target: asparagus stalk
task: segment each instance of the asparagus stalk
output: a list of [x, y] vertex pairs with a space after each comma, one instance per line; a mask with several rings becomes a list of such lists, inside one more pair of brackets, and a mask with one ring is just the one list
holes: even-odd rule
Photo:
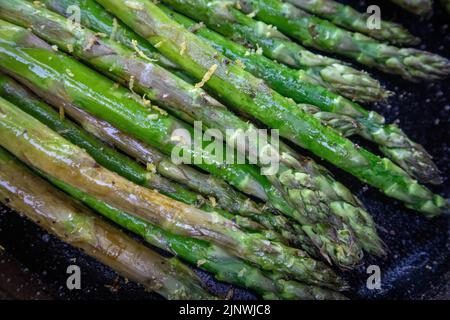
[[175, 258], [167, 259], [155, 253], [97, 217], [93, 213], [53, 187], [42, 179], [35, 175], [22, 165], [18, 164], [17, 160], [0, 147], [0, 201], [25, 216], [65, 242], [82, 250], [89, 255], [110, 267], [121, 275], [142, 284], [148, 289], [157, 293], [169, 299], [212, 299], [211, 295], [202, 289], [201, 282], [194, 273]]
[[[198, 166], [223, 177], [245, 192], [249, 190], [247, 186], [251, 181], [252, 192], [258, 186], [264, 194], [252, 193], [264, 200], [269, 200], [274, 207], [302, 224], [302, 229], [327, 260], [332, 260], [343, 267], [350, 267], [360, 262], [362, 254], [361, 248], [356, 242], [352, 231], [335, 216], [329, 214], [327, 204], [324, 200], [325, 194], [319, 190], [317, 196], [307, 189], [303, 192], [306, 174], [293, 175], [291, 170], [284, 170], [278, 186], [273, 185], [264, 177], [255, 172], [251, 166], [246, 165], [214, 163], [212, 165], [203, 163]], [[42, 46], [37, 50], [53, 57], [46, 59], [44, 63], [51, 67], [48, 72], [57, 72], [51, 77], [60, 78], [57, 82], [65, 81], [70, 83], [65, 88], [70, 90], [63, 94], [50, 94], [46, 83], [41, 81], [33, 81], [33, 90], [42, 92], [37, 95], [50, 96], [62, 103], [77, 103], [92, 113], [114, 123], [122, 130], [131, 132], [141, 139], [162, 149], [169, 155], [175, 146], [171, 136], [174, 129], [183, 128], [188, 132], [193, 131], [186, 125], [165, 114], [163, 120], [157, 124], [146, 116], [149, 112], [140, 99], [129, 99], [130, 92], [122, 88], [117, 88], [113, 94], [107, 93], [114, 84], [101, 78], [91, 70], [77, 62], [46, 47]], [[17, 72], [18, 65], [11, 68], [15, 63], [21, 64], [26, 60], [38, 59], [32, 63], [42, 64], [40, 54], [32, 54], [27, 50], [27, 56], [23, 56], [18, 60], [11, 61], [0, 63], [13, 76], [29, 83], [35, 76], [32, 69], [22, 68]], [[33, 39], [29, 31], [3, 23], [5, 30], [6, 38], [13, 39], [26, 48], [30, 43], [34, 48], [39, 39]], [[364, 211], [352, 205], [338, 201], [330, 203], [330, 210], [344, 217], [365, 215]], [[324, 181], [326, 185], [320, 186], [325, 191], [336, 195], [340, 198], [344, 198], [346, 193], [345, 189], [340, 190], [341, 185]], [[102, 99], [98, 99], [86, 94], [84, 89], [87, 85], [100, 96], [107, 95]], [[286, 194], [292, 203], [286, 202], [280, 190], [281, 187], [294, 192]], [[308, 211], [301, 211], [294, 209], [293, 205], [307, 205]], [[5, 49], [15, 51], [14, 55], [22, 54], [15, 49], [5, 44]], [[128, 114], [130, 112], [140, 121], [130, 121]], [[71, 76], [67, 77], [67, 70], [77, 70], [76, 74], [70, 71]], [[106, 99], [115, 100], [114, 104], [106, 103]], [[212, 158], [203, 152], [201, 156]], [[165, 131], [161, 134], [161, 123]], [[130, 111], [130, 104], [135, 108]], [[102, 110], [109, 110], [108, 115]], [[318, 176], [318, 181], [325, 180]], [[191, 149], [186, 152], [196, 152]], [[321, 212], [324, 207], [327, 211]], [[322, 215], [317, 217], [316, 212]], [[340, 229], [335, 230], [334, 225]], [[124, 117], [124, 109], [127, 113]], [[46, 76], [47, 82], [50, 77]], [[119, 102], [121, 106], [118, 110]]]
[[[388, 159], [379, 157], [360, 147], [355, 145], [332, 129], [322, 126], [318, 120], [302, 111], [290, 100], [273, 91], [260, 79], [254, 77], [237, 64], [231, 62], [206, 43], [176, 23], [154, 4], [148, 1], [136, 0], [131, 4], [122, 0], [96, 0], [152, 43], [159, 43], [158, 50], [196, 78], [201, 79], [212, 66], [216, 69], [205, 85], [229, 105], [256, 118], [268, 126], [279, 130], [280, 135], [309, 150], [362, 180], [380, 189], [390, 196], [403, 201], [408, 207], [424, 213], [429, 216], [439, 215], [443, 208], [447, 206], [446, 200], [419, 184]], [[183, 54], [179, 54], [183, 47]]]
[[314, 286], [305, 285], [294, 281], [284, 280], [283, 275], [276, 272], [272, 273], [263, 272], [252, 265], [231, 255], [221, 248], [205, 241], [176, 235], [170, 233], [141, 219], [128, 214], [90, 196], [52, 177], [46, 176], [46, 178], [59, 188], [119, 225], [140, 236], [150, 244], [175, 255], [193, 264], [206, 271], [213, 273], [217, 280], [226, 282], [253, 290], [265, 299], [345, 299], [339, 293]]
[[394, 3], [406, 10], [414, 14], [419, 15], [425, 15], [431, 13], [433, 4], [432, 0], [390, 0]]
[[423, 80], [437, 80], [447, 77], [450, 73], [450, 61], [438, 55], [424, 51], [408, 48], [399, 48], [382, 43], [358, 33], [353, 33], [340, 28], [329, 22], [311, 15], [288, 3], [284, 3], [278, 0], [235, 0], [245, 12], [254, 12], [257, 19], [277, 26], [279, 30], [296, 39], [305, 45], [327, 52], [331, 52], [343, 55], [369, 67], [374, 67], [384, 72], [400, 75], [404, 79], [415, 82]]
[[[198, 29], [194, 21], [176, 13], [163, 6], [158, 6], [165, 12], [178, 22], [208, 42], [217, 50], [232, 60], [240, 60], [246, 67], [246, 71], [250, 72], [257, 77], [264, 79], [273, 89], [299, 103], [308, 103], [317, 106], [325, 113], [315, 117], [321, 120], [326, 118], [331, 126], [347, 136], [356, 131], [363, 137], [380, 145], [381, 151], [410, 174], [421, 182], [438, 184], [442, 182], [438, 170], [431, 157], [422, 146], [412, 141], [395, 124], [385, 125], [384, 117], [373, 111], [367, 111], [361, 106], [342, 97], [317, 86], [308, 85], [299, 79], [294, 71], [288, 68], [255, 53], [250, 53], [247, 49], [224, 38], [215, 32], [204, 27]], [[183, 10], [186, 6], [176, 7], [192, 15], [196, 15], [199, 20], [210, 19], [219, 11], [212, 5], [205, 6], [201, 5], [197, 6], [196, 1], [190, 0], [189, 10]], [[341, 118], [334, 118], [334, 114], [351, 118], [351, 122], [342, 121]], [[306, 107], [305, 112], [312, 113]], [[179, 1], [172, 0], [171, 4]], [[222, 6], [222, 15], [225, 7]]]
[[349, 30], [361, 33], [383, 42], [388, 42], [402, 46], [403, 45], [415, 45], [419, 43], [419, 39], [411, 34], [411, 33], [400, 24], [383, 20], [380, 21], [380, 28], [371, 29], [368, 25], [369, 14], [358, 12], [350, 6], [331, 0], [285, 0], [289, 3], [312, 14], [316, 15], [328, 20], [337, 25]]
[[285, 246], [279, 243], [269, 241], [257, 234], [249, 234], [244, 232], [233, 222], [214, 212], [205, 212], [162, 195], [157, 192], [137, 185], [100, 166], [83, 150], [70, 143], [37, 120], [0, 97], [0, 144], [27, 164], [106, 203], [175, 234], [206, 240], [221, 246], [236, 256], [258, 265], [264, 270], [280, 272], [306, 283], [338, 289], [344, 286], [341, 279], [323, 263], [311, 259], [305, 252]]
[[[288, 64], [298, 69], [298, 77], [307, 83], [319, 84], [334, 92], [337, 92], [343, 95], [361, 102], [371, 102], [384, 99], [390, 94], [381, 87], [379, 82], [372, 78], [367, 74], [356, 70], [348, 66], [344, 65], [340, 61], [315, 54], [292, 42], [278, 32], [262, 32], [261, 36], [272, 33], [282, 38], [276, 38], [270, 41], [264, 39], [252, 45], [258, 45], [264, 50], [264, 54], [271, 58]], [[93, 0], [45, 0], [40, 2], [44, 4], [49, 9], [67, 17], [67, 8], [72, 5], [79, 5], [81, 12], [81, 24], [94, 31], [110, 35], [113, 25], [117, 25], [119, 29], [123, 26], [121, 22], [114, 24], [114, 18], [107, 13]], [[289, 48], [292, 48], [295, 52], [292, 56], [281, 54], [280, 50], [273, 50], [280, 47], [278, 42], [287, 43]], [[235, 14], [240, 14], [245, 18], [249, 19], [251, 23], [263, 24], [257, 22], [236, 10]], [[133, 46], [119, 38], [117, 40], [129, 48], [134, 50]], [[175, 72], [184, 78], [187, 74], [182, 74], [175, 69], [171, 68]], [[223, 20], [220, 26], [226, 28], [228, 22]], [[242, 28], [242, 32], [248, 31], [248, 28]], [[252, 37], [257, 37], [257, 35], [252, 35]], [[134, 38], [140, 37], [136, 35]]]

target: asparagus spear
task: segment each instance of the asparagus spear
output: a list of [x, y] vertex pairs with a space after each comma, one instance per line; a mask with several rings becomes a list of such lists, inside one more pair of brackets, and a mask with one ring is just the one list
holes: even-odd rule
[[353, 33], [340, 28], [325, 20], [315, 17], [288, 3], [284, 3], [278, 0], [235, 0], [245, 12], [254, 12], [257, 19], [277, 26], [279, 30], [296, 39], [305, 45], [327, 52], [331, 52], [343, 55], [369, 67], [374, 67], [384, 72], [400, 75], [407, 80], [416, 82], [422, 80], [437, 80], [447, 77], [450, 73], [450, 61], [438, 55], [424, 51], [408, 48], [398, 48], [384, 44], [358, 33]]
[[[88, 111], [113, 123], [121, 129], [135, 135], [141, 139], [158, 147], [167, 154], [171, 154], [177, 143], [171, 139], [175, 129], [182, 128], [191, 134], [192, 130], [186, 125], [166, 115], [155, 120], [147, 118], [148, 113], [153, 111], [146, 108], [142, 101], [123, 88], [117, 88], [113, 93], [109, 92], [113, 84], [79, 63], [40, 44], [39, 48], [35, 48], [22, 56], [23, 49], [19, 51], [5, 43], [5, 51], [13, 50], [13, 55], [22, 55], [19, 60], [9, 61], [6, 54], [1, 64], [6, 71], [29, 84], [32, 81], [33, 90], [39, 95], [65, 103], [76, 103]], [[314, 214], [328, 203], [323, 201], [325, 193], [318, 191], [318, 202], [308, 202], [316, 195], [307, 189], [303, 192], [304, 186], [308, 186], [305, 174], [293, 175], [291, 170], [282, 171], [283, 176], [279, 183], [286, 189], [295, 191], [287, 194], [291, 203], [285, 201], [279, 187], [273, 185], [250, 166], [244, 165], [209, 162], [202, 161], [198, 166], [212, 173], [223, 177], [243, 191], [269, 201], [274, 207], [302, 224], [302, 229], [327, 260], [332, 260], [344, 267], [351, 267], [360, 261], [362, 254], [361, 248], [356, 242], [352, 231], [335, 216], [326, 211], [316, 219]], [[3, 22], [4, 36], [23, 47], [31, 46], [36, 47], [40, 40], [32, 36], [29, 31]], [[52, 93], [46, 82], [31, 80], [43, 73], [35, 75], [33, 70], [19, 66], [26, 60], [40, 65], [47, 64], [47, 71], [54, 75], [45, 77], [47, 83], [52, 77], [58, 83], [66, 83], [64, 88], [59, 88], [59, 94]], [[365, 212], [341, 201], [330, 202], [330, 209], [342, 216], [352, 220], [352, 216], [364, 216]], [[319, 185], [325, 192], [337, 195], [339, 199], [346, 197], [346, 189], [340, 189], [341, 185], [324, 181], [325, 185]], [[296, 210], [292, 205], [305, 204], [311, 209], [307, 212]], [[85, 94], [85, 86], [90, 87], [100, 98]], [[204, 149], [201, 155], [206, 160], [215, 158]], [[197, 155], [195, 147], [185, 151], [191, 156]], [[138, 120], [130, 121], [130, 112]], [[48, 57], [43, 62], [41, 53]], [[325, 180], [318, 176], [318, 182]], [[331, 222], [324, 221], [328, 216]], [[334, 225], [339, 227], [336, 232]], [[115, 102], [110, 103], [108, 99]]]
[[355, 101], [370, 102], [386, 99], [391, 93], [383, 89], [378, 82], [367, 74], [343, 64], [343, 62], [313, 53], [288, 38], [274, 27], [263, 22], [254, 20], [251, 16], [244, 14], [238, 10], [231, 7], [228, 2], [208, 2], [209, 6], [223, 5], [217, 12], [229, 12], [229, 14], [221, 17], [221, 22], [206, 20], [211, 27], [218, 32], [256, 51], [262, 51], [265, 56], [294, 68], [298, 69], [298, 78], [305, 82], [321, 85], [331, 91], [338, 93]]
[[[309, 103], [319, 107], [326, 114], [315, 117], [320, 119], [327, 118], [329, 124], [347, 136], [355, 131], [365, 138], [380, 145], [381, 151], [399, 165], [406, 171], [421, 182], [438, 184], [442, 182], [438, 170], [431, 157], [422, 146], [412, 141], [395, 124], [385, 125], [383, 116], [373, 111], [369, 112], [359, 105], [320, 87], [305, 84], [299, 79], [294, 71], [288, 68], [255, 53], [250, 53], [247, 49], [224, 38], [215, 32], [204, 27], [198, 28], [193, 21], [168, 9], [167, 7], [158, 6], [165, 12], [178, 22], [195, 33], [208, 42], [217, 50], [232, 60], [240, 60], [246, 66], [246, 70], [258, 77], [263, 79], [275, 90], [299, 103]], [[199, 20], [210, 19], [219, 11], [213, 4], [207, 6], [201, 5], [197, 6], [197, 1], [190, 0], [189, 10], [183, 10], [186, 6], [176, 7], [185, 12], [196, 16]], [[333, 113], [352, 118], [350, 130], [347, 122], [342, 122], [340, 118], [334, 119]], [[222, 7], [221, 15], [226, 8]], [[179, 1], [172, 0], [171, 4]]]
[[205, 212], [162, 195], [157, 192], [137, 185], [100, 166], [86, 152], [65, 140], [40, 122], [0, 97], [0, 144], [20, 159], [35, 168], [110, 205], [149, 222], [175, 234], [206, 240], [223, 247], [236, 256], [258, 265], [264, 270], [280, 272], [306, 283], [338, 289], [343, 287], [342, 280], [330, 269], [322, 263], [311, 259], [305, 252], [285, 246], [279, 243], [269, 241], [257, 234], [245, 233], [233, 222], [213, 212]]
[[290, 3], [299, 8], [328, 20], [337, 25], [349, 30], [362, 33], [383, 42], [388, 42], [399, 45], [416, 45], [420, 40], [412, 34], [400, 24], [383, 20], [380, 21], [380, 28], [370, 28], [368, 25], [369, 14], [358, 12], [350, 6], [331, 0], [286, 0], [286, 2]]
[[408, 11], [414, 14], [419, 15], [425, 15], [431, 13], [433, 4], [432, 0], [390, 0], [394, 3]]
[[[215, 71], [204, 84], [230, 105], [253, 116], [268, 126], [279, 130], [280, 135], [305, 148], [370, 184], [380, 189], [390, 196], [403, 201], [408, 207], [422, 212], [429, 216], [439, 215], [447, 204], [445, 199], [433, 193], [408, 176], [405, 172], [388, 159], [379, 157], [362, 148], [355, 145], [332, 129], [322, 126], [318, 120], [302, 111], [290, 100], [274, 92], [261, 80], [254, 77], [237, 64], [232, 63], [203, 41], [175, 22], [150, 1], [134, 0], [132, 5], [124, 0], [96, 0], [152, 43], [160, 43], [157, 50], [174, 61], [187, 72], [198, 79], [202, 79], [206, 72], [213, 67]], [[183, 54], [179, 54], [183, 47]]]
[[[315, 54], [311, 52], [291, 41], [278, 32], [261, 32], [259, 36], [263, 37], [267, 34], [273, 34], [274, 37], [281, 37], [268, 41], [265, 39], [253, 44], [259, 46], [264, 50], [264, 54], [271, 58], [300, 69], [297, 76], [307, 83], [319, 84], [326, 87], [330, 90], [361, 102], [371, 102], [381, 100], [386, 98], [390, 94], [382, 88], [379, 82], [372, 78], [367, 74], [345, 65], [340, 61]], [[96, 32], [99, 32], [110, 35], [113, 25], [117, 25], [119, 29], [123, 26], [121, 22], [114, 24], [114, 18], [104, 11], [102, 7], [93, 0], [43, 0], [42, 2], [49, 9], [67, 17], [67, 8], [72, 5], [79, 5], [81, 12], [81, 24]], [[247, 18], [251, 22], [259, 25], [264, 23], [257, 22], [236, 10], [235, 14], [242, 14], [240, 20]], [[294, 51], [293, 55], [282, 53], [286, 49], [280, 50], [280, 44]], [[133, 46], [129, 46], [129, 41], [123, 41], [119, 38], [117, 40], [129, 48], [134, 50]], [[223, 20], [219, 27], [227, 27], [228, 21]], [[172, 70], [184, 78], [187, 74], [182, 74], [172, 67]], [[248, 28], [242, 28], [242, 32], [248, 31]], [[254, 35], [252, 30], [252, 37], [258, 38], [258, 35]], [[132, 36], [137, 39], [138, 36]], [[240, 32], [239, 28], [236, 33]]]
[[175, 258], [167, 259], [153, 252], [97, 217], [91, 212], [74, 201], [31, 172], [8, 153], [0, 147], [0, 201], [22, 214], [65, 242], [82, 250], [92, 257], [110, 267], [121, 275], [144, 285], [147, 289], [156, 292], [169, 299], [212, 299], [211, 295], [202, 289], [201, 282], [194, 273]]
[[253, 290], [267, 299], [343, 299], [344, 297], [338, 293], [318, 287], [305, 285], [294, 281], [285, 280], [282, 274], [263, 272], [252, 265], [231, 255], [221, 248], [205, 241], [176, 235], [170, 233], [141, 219], [128, 214], [90, 196], [52, 177], [46, 176], [46, 178], [59, 188], [114, 222], [140, 236], [150, 244], [161, 249], [169, 252], [209, 272], [213, 273], [217, 280], [226, 282]]

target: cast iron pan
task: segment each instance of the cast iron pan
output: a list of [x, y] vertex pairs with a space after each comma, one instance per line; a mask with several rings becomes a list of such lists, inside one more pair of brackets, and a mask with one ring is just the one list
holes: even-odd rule
[[[355, 271], [343, 273], [353, 288], [347, 295], [352, 298], [365, 299], [411, 299], [450, 298], [450, 247], [449, 234], [450, 220], [446, 217], [429, 220], [405, 208], [398, 202], [388, 198], [372, 188], [337, 170], [330, 168], [339, 180], [343, 182], [363, 200], [379, 226], [379, 231], [388, 248], [388, 256], [379, 260], [366, 256], [364, 265]], [[5, 207], [0, 207], [0, 244], [6, 249], [0, 257], [0, 299], [14, 298], [29, 299], [49, 298], [66, 299], [160, 299], [157, 295], [146, 292], [139, 284], [127, 283], [108, 268], [75, 249], [50, 236], [30, 222]], [[389, 122], [398, 122], [402, 129], [414, 140], [422, 144], [433, 156], [445, 179], [444, 185], [431, 188], [445, 197], [450, 198], [448, 178], [450, 173], [450, 80], [432, 83], [412, 84], [395, 77], [370, 70], [389, 89], [397, 94], [390, 101], [371, 107], [384, 115]], [[397, 20], [423, 39], [420, 48], [434, 52], [450, 58], [450, 18], [436, 3], [433, 17], [418, 18], [403, 11], [386, 1], [344, 1], [363, 10], [370, 4], [378, 3], [382, 9], [383, 18]], [[255, 295], [245, 290], [216, 282], [210, 275], [197, 271], [214, 293], [224, 296], [233, 292], [233, 299], [256, 299]], [[70, 291], [66, 288], [67, 267], [73, 264], [80, 266], [82, 273], [82, 289]], [[366, 288], [367, 275], [366, 270], [369, 265], [377, 265], [382, 269], [381, 290], [370, 290]], [[375, 151], [374, 147], [362, 141], [356, 142]]]

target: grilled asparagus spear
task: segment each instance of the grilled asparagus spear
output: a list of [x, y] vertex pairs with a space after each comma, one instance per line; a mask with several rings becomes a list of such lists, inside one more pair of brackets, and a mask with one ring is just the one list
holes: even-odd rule
[[337, 25], [346, 29], [362, 33], [383, 42], [388, 42], [402, 46], [405, 45], [415, 45], [419, 42], [418, 38], [414, 36], [400, 24], [383, 20], [380, 21], [380, 28], [370, 28], [368, 25], [369, 14], [364, 14], [357, 11], [350, 6], [331, 0], [287, 0], [285, 1], [304, 10], [328, 20]]

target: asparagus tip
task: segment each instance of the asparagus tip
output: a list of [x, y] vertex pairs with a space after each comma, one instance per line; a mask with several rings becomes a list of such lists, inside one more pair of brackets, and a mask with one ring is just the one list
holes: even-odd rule
[[406, 77], [413, 81], [418, 81], [419, 79], [432, 80], [439, 80], [448, 77], [450, 74], [450, 60], [444, 57], [431, 53], [419, 50], [413, 49], [403, 49], [399, 50], [405, 54], [405, 58], [403, 60], [408, 73], [410, 73]]

